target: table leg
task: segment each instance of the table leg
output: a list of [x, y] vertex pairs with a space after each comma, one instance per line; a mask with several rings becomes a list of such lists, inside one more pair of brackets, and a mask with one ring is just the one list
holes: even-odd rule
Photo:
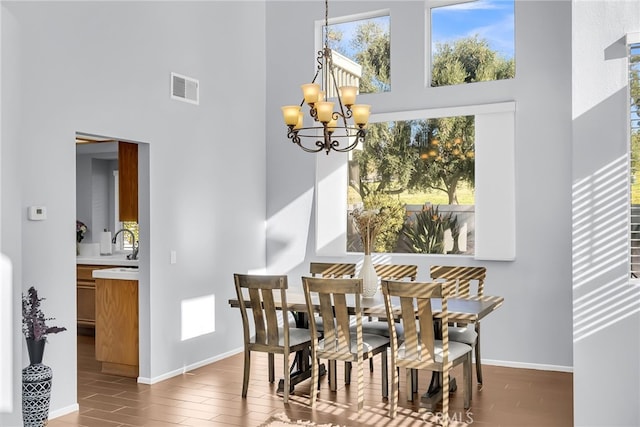
[[[311, 371], [310, 350], [308, 349], [297, 352], [290, 369], [290, 392], [294, 392], [294, 386], [299, 383], [311, 377]], [[277, 392], [282, 393], [284, 390], [284, 379], [279, 379]], [[324, 364], [320, 364], [319, 369], [319, 375], [322, 377], [327, 373]]]
[[[442, 400], [442, 372], [433, 372], [429, 387], [426, 393], [421, 396], [421, 407], [425, 408], [429, 411], [434, 412], [437, 406]], [[435, 336], [436, 339], [442, 339], [439, 320], [434, 320]], [[455, 392], [457, 388], [456, 379], [449, 376], [449, 392]], [[417, 387], [417, 375], [415, 378], [414, 391]]]
[[[429, 411], [434, 412], [437, 406], [442, 400], [442, 372], [433, 372], [430, 384], [428, 390], [421, 397], [421, 406]], [[455, 392], [457, 388], [456, 379], [449, 376], [449, 386], [450, 384], [449, 392]]]
[[[310, 348], [305, 349], [297, 352], [293, 362], [290, 368], [290, 393], [294, 391], [294, 386], [299, 383], [311, 377], [311, 371]], [[308, 320], [304, 312], [293, 313], [296, 321], [296, 327], [301, 328], [308, 328]], [[277, 393], [282, 393], [284, 390], [284, 379], [280, 379], [278, 383]], [[322, 377], [327, 373], [324, 364], [320, 364], [319, 369], [319, 376]]]

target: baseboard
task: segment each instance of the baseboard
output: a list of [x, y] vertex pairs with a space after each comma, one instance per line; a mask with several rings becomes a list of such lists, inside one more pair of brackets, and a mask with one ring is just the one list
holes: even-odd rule
[[551, 371], [564, 372], [573, 373], [573, 367], [571, 366], [550, 365], [544, 364], [527, 363], [497, 360], [486, 359], [482, 359], [482, 364], [495, 366], [515, 368], [528, 369]]
[[[237, 354], [243, 352], [245, 348], [241, 347], [225, 353], [197, 362], [191, 364], [184, 367], [152, 378], [144, 377], [138, 377], [137, 382], [143, 384], [147, 384], [151, 385], [176, 376], [181, 375], [198, 368], [218, 361]], [[542, 364], [529, 363], [506, 361], [501, 360], [483, 359], [481, 364], [486, 365], [505, 367], [549, 371], [566, 372], [573, 373], [573, 366], [566, 366]]]
[[138, 377], [137, 382], [143, 384], [147, 384], [151, 385], [170, 378], [184, 374], [190, 371], [237, 354], [243, 352], [245, 348], [242, 347], [232, 350], [223, 354], [184, 366], [183, 368], [172, 371], [166, 373], [152, 378], [144, 377]]
[[50, 411], [48, 419], [50, 420], [56, 418], [66, 415], [73, 412], [78, 412], [79, 410], [79, 405], [80, 404], [76, 403], [74, 404], [54, 411]]

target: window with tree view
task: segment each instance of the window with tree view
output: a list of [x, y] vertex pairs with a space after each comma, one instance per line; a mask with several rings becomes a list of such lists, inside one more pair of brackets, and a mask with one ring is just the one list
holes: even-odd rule
[[392, 253], [424, 253], [473, 254], [474, 230], [475, 116], [457, 116], [440, 118], [397, 121], [370, 124], [367, 136], [363, 149], [353, 151], [349, 163], [347, 251], [362, 251], [361, 241], [349, 214], [356, 208], [379, 211], [385, 218], [374, 244], [374, 251]]
[[334, 66], [341, 71], [353, 75], [359, 82], [359, 93], [368, 93], [387, 92], [391, 90], [390, 73], [390, 47], [389, 16], [387, 15], [332, 24], [328, 25], [328, 43], [333, 52]]
[[434, 0], [427, 3], [430, 5], [431, 63], [431, 86], [443, 86], [514, 78], [515, 72], [514, 49], [515, 45], [514, 28], [514, 0], [467, 0], [451, 1]]

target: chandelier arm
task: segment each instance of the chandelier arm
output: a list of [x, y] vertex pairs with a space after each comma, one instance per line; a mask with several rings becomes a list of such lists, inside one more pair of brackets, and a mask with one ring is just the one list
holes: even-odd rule
[[[360, 128], [356, 134], [354, 142], [348, 146], [343, 148], [337, 148], [339, 145], [338, 141], [333, 141], [332, 144], [332, 149], [337, 152], [348, 152], [352, 150], [360, 143], [364, 143], [364, 141], [366, 133], [364, 129]], [[335, 143], [335, 147], [333, 146]]]
[[298, 130], [293, 130], [293, 126], [289, 126], [289, 130], [287, 136], [291, 141], [300, 147], [303, 151], [311, 153], [317, 153], [324, 149], [325, 149], [325, 144], [321, 141], [316, 141], [315, 144], [317, 148], [314, 149], [304, 146], [300, 137], [298, 134]]

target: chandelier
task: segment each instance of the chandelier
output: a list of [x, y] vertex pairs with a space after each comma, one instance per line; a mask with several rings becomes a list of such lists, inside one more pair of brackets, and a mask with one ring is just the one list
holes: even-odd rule
[[[281, 107], [285, 123], [288, 128], [287, 137], [305, 151], [315, 153], [325, 150], [328, 155], [331, 150], [339, 152], [348, 152], [365, 140], [366, 128], [370, 112], [370, 105], [356, 104], [356, 96], [359, 88], [355, 86], [338, 86], [331, 50], [328, 45], [328, 0], [325, 0], [324, 46], [317, 56], [317, 70], [311, 83], [302, 85], [303, 99], [299, 105], [290, 105]], [[300, 110], [305, 103], [309, 106], [309, 115], [313, 118], [313, 127], [304, 127], [304, 113]], [[333, 96], [337, 99], [333, 102], [325, 99]], [[320, 75], [321, 84], [315, 83]]]

